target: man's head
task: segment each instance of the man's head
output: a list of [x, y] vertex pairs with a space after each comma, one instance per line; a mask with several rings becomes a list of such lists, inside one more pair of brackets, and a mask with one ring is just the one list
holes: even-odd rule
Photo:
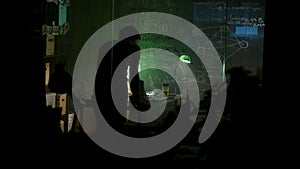
[[126, 26], [122, 28], [119, 32], [119, 39], [124, 39], [124, 37], [129, 36], [131, 36], [125, 39], [127, 40], [133, 41], [135, 42], [136, 40], [140, 40], [140, 35], [136, 28], [132, 26]]

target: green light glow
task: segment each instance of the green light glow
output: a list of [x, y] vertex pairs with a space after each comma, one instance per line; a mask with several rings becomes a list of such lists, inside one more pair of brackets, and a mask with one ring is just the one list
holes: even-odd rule
[[191, 57], [187, 55], [181, 55], [180, 58], [181, 61], [185, 63], [191, 63]]

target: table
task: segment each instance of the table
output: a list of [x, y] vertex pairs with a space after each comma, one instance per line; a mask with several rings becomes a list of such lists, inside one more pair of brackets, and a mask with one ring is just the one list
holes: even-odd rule
[[[125, 122], [124, 127], [123, 133], [130, 136], [139, 137], [147, 137], [151, 136], [156, 135], [162, 132], [172, 124], [175, 120], [177, 116], [177, 108], [180, 104], [181, 100], [181, 96], [179, 95], [173, 95], [164, 99], [158, 100], [151, 100], [150, 98], [151, 106], [154, 110], [155, 111], [137, 112], [129, 112], [131, 111], [135, 111], [134, 109], [130, 108], [129, 107], [129, 111], [127, 115], [128, 119], [132, 119], [135, 121], [128, 120]], [[141, 123], [144, 119], [153, 119], [153, 121]], [[165, 103], [165, 107], [161, 106]], [[162, 110], [164, 112], [158, 112]]]

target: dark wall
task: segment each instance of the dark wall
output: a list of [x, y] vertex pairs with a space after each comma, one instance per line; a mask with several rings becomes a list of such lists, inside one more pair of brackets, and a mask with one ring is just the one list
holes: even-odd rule
[[[70, 23], [70, 31], [66, 35], [57, 37], [57, 52], [60, 56], [57, 61], [65, 61], [67, 64], [66, 70], [72, 74], [75, 63], [81, 49], [90, 36], [103, 26], [113, 20], [123, 16], [139, 12], [161, 12], [173, 14], [183, 18], [193, 23], [201, 29], [207, 36], [215, 47], [219, 54], [221, 61], [226, 57], [226, 69], [241, 66], [246, 69], [250, 69], [254, 75], [258, 75], [261, 77], [263, 53], [264, 26], [258, 27], [258, 35], [253, 35], [235, 34], [237, 27], [243, 26], [245, 19], [256, 19], [260, 17], [264, 20], [264, 1], [259, 1], [253, 0], [237, 2], [238, 1], [228, 1], [219, 3], [219, 1], [191, 0], [168, 0], [164, 1], [154, 0], [108, 0], [100, 1], [96, 0], [84, 1], [80, 1], [70, 0], [71, 5], [69, 8], [68, 19]], [[180, 55], [187, 51], [182, 45], [175, 42], [169, 43], [165, 38], [159, 38], [159, 42], [154, 42], [150, 40], [145, 40], [140, 43], [142, 49], [146, 47], [155, 47], [165, 49], [170, 49], [176, 54]], [[199, 59], [196, 63], [190, 65], [193, 72], [196, 72], [197, 80], [202, 79], [198, 84], [202, 86], [203, 90], [206, 90], [209, 83], [207, 79], [206, 73]], [[157, 84], [156, 88], [160, 88], [158, 87], [167, 80], [163, 78], [161, 83]], [[141, 39], [151, 39], [152, 36]], [[222, 28], [230, 28], [224, 31]], [[195, 56], [194, 61], [199, 58]], [[205, 80], [205, 85], [203, 85], [203, 79]]]
[[90, 36], [100, 28], [114, 19], [130, 14], [137, 12], [143, 12], [152, 11], [170, 13], [184, 18], [190, 21], [192, 20], [192, 7], [191, 0], [188, 1], [178, 0], [163, 1], [153, 0], [145, 2], [142, 0], [131, 0], [127, 1], [117, 0], [114, 1], [110, 0], [100, 0], [81, 1], [71, 0], [68, 15], [68, 19], [70, 23], [70, 29], [69, 33], [63, 36], [57, 36], [57, 49], [56, 53], [62, 56], [57, 61], [65, 61], [67, 64], [67, 70], [72, 73], [76, 60], [81, 49]]
[[57, 40], [57, 53], [62, 57], [57, 59], [60, 61], [64, 61], [67, 63], [66, 68], [71, 74], [77, 58], [77, 57], [81, 49], [90, 36], [101, 27], [107, 23], [111, 21], [112, 13], [112, 0], [93, 0], [85, 1], [71, 0], [68, 14], [68, 17], [70, 25], [70, 30], [67, 34], [63, 36], [59, 36]]
[[[107, 0], [99, 1], [95, 0], [85, 1], [79, 1], [71, 0], [71, 5], [69, 8], [68, 19], [70, 23], [70, 31], [67, 35], [57, 37], [57, 53], [62, 56], [58, 58], [58, 61], [66, 61], [67, 65], [67, 70], [72, 73], [76, 60], [80, 51], [84, 44], [91, 35], [100, 28], [111, 21], [120, 17], [138, 12], [163, 12], [173, 14], [188, 20], [200, 28], [209, 38], [219, 53], [221, 59], [226, 56], [227, 58], [227, 67], [242, 66], [261, 76], [262, 66], [263, 41], [264, 33], [264, 26], [258, 26], [258, 35], [235, 35], [236, 29], [246, 23], [244, 19], [254, 19], [261, 18], [264, 23], [264, 9], [265, 5], [264, 1], [259, 1], [253, 0], [237, 2], [238, 1], [230, 1], [226, 4], [225, 2], [220, 3], [212, 1], [196, 0], [169, 0], [165, 1], [153, 0], [129, 0], [125, 1], [119, 0]], [[225, 32], [219, 29], [227, 25], [231, 31]], [[243, 44], [248, 46], [243, 48]], [[254, 25], [252, 23], [250, 27]]]

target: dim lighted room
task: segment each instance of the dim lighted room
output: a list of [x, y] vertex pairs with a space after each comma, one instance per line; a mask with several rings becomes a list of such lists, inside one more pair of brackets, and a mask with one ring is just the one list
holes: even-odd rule
[[185, 165], [197, 168], [226, 160], [229, 167], [236, 161], [247, 161], [254, 157], [250, 155], [258, 151], [260, 129], [252, 123], [261, 123], [253, 114], [259, 114], [263, 105], [263, 88], [266, 45], [268, 23], [266, 19], [268, 4], [262, 0], [168, 0], [164, 1], [154, 0], [93, 0], [89, 1], [63, 0], [41, 0], [32, 6], [34, 21], [30, 27], [32, 46], [29, 51], [34, 59], [33, 64], [38, 65], [26, 71], [35, 71], [34, 90], [40, 89], [33, 95], [39, 106], [33, 116], [37, 119], [33, 125], [41, 130], [37, 144], [42, 143], [44, 152], [54, 152], [63, 156], [71, 156], [77, 153], [96, 158], [100, 161], [112, 160], [127, 163], [151, 163], [155, 161], [174, 164], [174, 167]]

